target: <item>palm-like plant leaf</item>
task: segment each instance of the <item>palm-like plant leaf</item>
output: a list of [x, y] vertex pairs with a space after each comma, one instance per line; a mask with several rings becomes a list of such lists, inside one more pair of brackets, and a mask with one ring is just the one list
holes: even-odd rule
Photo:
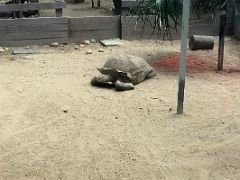
[[[144, 30], [144, 26], [147, 22], [151, 24], [150, 18], [148, 17], [152, 16], [154, 17], [154, 21], [152, 25], [153, 29], [160, 35], [163, 35], [163, 39], [166, 36], [171, 36], [171, 31], [172, 29], [177, 30], [177, 27], [180, 25], [181, 21], [182, 10], [183, 4], [183, 0], [138, 0], [138, 5], [131, 10], [133, 14], [138, 16], [138, 20], [140, 20], [144, 22], [143, 27]], [[239, 2], [240, 0], [191, 0], [191, 3], [193, 11], [196, 15], [205, 14], [215, 14], [217, 11], [225, 9], [230, 4], [234, 5], [235, 2]]]
[[[140, 20], [144, 22], [145, 25], [148, 21], [150, 24], [152, 23], [152, 28], [156, 31], [158, 35], [163, 35], [163, 37], [171, 35], [171, 29], [173, 29], [177, 30], [177, 26], [180, 25], [180, 21], [182, 12], [182, 0], [139, 0], [137, 6], [132, 9], [133, 14], [135, 14], [138, 16], [138, 20]], [[150, 20], [150, 16], [154, 16], [154, 20], [153, 24]]]

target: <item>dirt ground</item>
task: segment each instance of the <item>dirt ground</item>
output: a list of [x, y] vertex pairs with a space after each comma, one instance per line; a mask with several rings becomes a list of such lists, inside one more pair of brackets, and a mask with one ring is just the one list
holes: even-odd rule
[[[63, 16], [75, 17], [92, 16], [107, 16], [114, 15], [113, 11], [112, 10], [114, 6], [112, 0], [101, 0], [101, 7], [99, 8], [92, 8], [91, 0], [85, 0], [85, 2], [83, 3], [79, 3], [75, 4], [71, 3], [67, 3], [67, 8], [64, 8], [63, 11]], [[40, 12], [40, 16], [45, 17], [54, 17], [55, 15], [55, 11], [53, 10], [41, 10]], [[52, 2], [49, 0], [40, 0], [40, 2]], [[95, 4], [97, 4], [97, 0], [94, 0]]]
[[[0, 174], [0, 180], [45, 179], [68, 179], [75, 180], [96, 179], [111, 180], [115, 179], [124, 180], [128, 179], [135, 180], [158, 180], [162, 179], [173, 180], [240, 180], [240, 42], [230, 39], [226, 39], [225, 70], [222, 72], [216, 72], [215, 67], [207, 65], [212, 63], [216, 66], [217, 47], [212, 51], [205, 51], [189, 52], [191, 56], [202, 58], [200, 63], [190, 64], [199, 70], [194, 72], [189, 69], [186, 78], [186, 87], [184, 115], [176, 115], [177, 91], [178, 74], [174, 69], [170, 70], [161, 65], [161, 57], [165, 56], [170, 53], [179, 51], [179, 41], [170, 42], [154, 41], [124, 41], [124, 45], [120, 47], [105, 48], [105, 52], [98, 52], [99, 44], [95, 44], [75, 50], [75, 45], [71, 44], [55, 48], [47, 46], [34, 46], [29, 48], [40, 50], [41, 54], [25, 55], [13, 55], [9, 53], [1, 54], [0, 65]], [[157, 70], [157, 76], [138, 85], [134, 91], [117, 92], [112, 89], [95, 88], [90, 85], [90, 80], [93, 76], [98, 74], [96, 68], [101, 66], [108, 57], [117, 53], [127, 53], [143, 57]], [[94, 51], [90, 56], [85, 53], [90, 48]]]

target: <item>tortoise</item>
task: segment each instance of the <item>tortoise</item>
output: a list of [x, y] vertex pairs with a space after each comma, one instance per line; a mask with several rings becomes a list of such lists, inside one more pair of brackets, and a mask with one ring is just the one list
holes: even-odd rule
[[146, 79], [153, 78], [156, 74], [153, 68], [143, 59], [142, 58], [126, 54], [118, 54], [109, 58], [105, 63], [102, 68], [98, 68], [98, 69], [101, 74], [100, 76], [92, 78], [91, 83], [94, 86], [96, 86], [113, 85], [117, 91], [121, 91], [130, 90], [134, 89], [134, 85], [138, 84]]

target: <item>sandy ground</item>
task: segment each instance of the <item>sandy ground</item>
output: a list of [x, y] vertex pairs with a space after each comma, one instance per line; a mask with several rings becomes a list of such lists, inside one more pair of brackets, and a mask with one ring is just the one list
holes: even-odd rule
[[[112, 0], [101, 0], [101, 7], [99, 8], [92, 8], [91, 0], [85, 0], [85, 2], [83, 3], [79, 3], [75, 4], [71, 3], [67, 3], [67, 8], [64, 8], [63, 11], [63, 16], [75, 17], [92, 16], [109, 16], [114, 15], [113, 11], [112, 10], [114, 6]], [[40, 16], [45, 17], [54, 17], [55, 15], [55, 11], [53, 10], [41, 10], [40, 12]], [[41, 0], [38, 2], [53, 2], [50, 0]], [[96, 6], [97, 3], [97, 0], [94, 0]]]
[[[24, 56], [5, 54], [1, 54], [0, 65], [0, 174], [0, 180], [68, 179], [73, 180], [97, 179], [110, 180], [116, 179], [123, 180], [157, 180], [161, 179], [174, 180], [240, 180], [240, 42], [228, 38], [226, 45], [225, 65], [228, 71], [217, 72], [211, 67], [205, 67], [206, 71], [191, 72], [190, 68], [186, 78], [186, 87], [185, 112], [183, 116], [176, 114], [177, 86], [177, 72], [154, 66], [157, 72], [157, 76], [136, 86], [136, 90], [124, 92], [116, 92], [112, 89], [104, 89], [92, 87], [89, 83], [91, 78], [98, 73], [96, 68], [101, 66], [109, 56], [118, 53], [128, 53], [146, 58], [151, 65], [158, 63], [163, 55], [179, 51], [179, 41], [170, 42], [142, 41], [125, 41], [123, 47], [106, 48], [103, 54], [97, 51], [100, 45], [96, 44], [78, 50], [74, 50], [75, 45], [72, 44], [56, 48], [51, 48], [47, 46], [31, 47], [41, 50], [40, 54]], [[217, 48], [212, 51], [199, 51], [192, 54], [206, 57], [200, 69], [210, 61], [216, 64]], [[93, 55], [84, 54], [89, 47], [93, 49]]]

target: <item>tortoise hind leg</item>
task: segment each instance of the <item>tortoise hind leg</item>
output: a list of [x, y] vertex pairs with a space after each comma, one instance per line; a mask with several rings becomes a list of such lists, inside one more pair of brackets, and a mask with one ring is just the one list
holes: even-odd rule
[[116, 90], [119, 91], [133, 90], [134, 89], [134, 85], [131, 83], [125, 83], [119, 80], [117, 80], [115, 86]]

